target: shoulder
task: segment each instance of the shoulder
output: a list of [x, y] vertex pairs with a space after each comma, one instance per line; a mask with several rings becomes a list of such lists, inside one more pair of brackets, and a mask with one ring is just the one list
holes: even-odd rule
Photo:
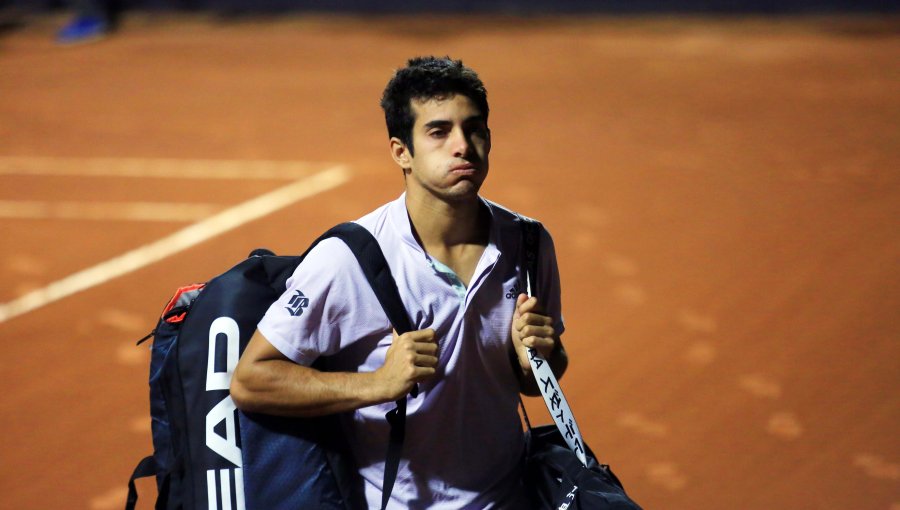
[[354, 221], [368, 230], [377, 237], [381, 236], [385, 230], [393, 228], [398, 219], [406, 218], [407, 213], [403, 194], [400, 197], [379, 207], [367, 214]]
[[545, 225], [536, 219], [525, 215], [492, 201], [486, 199], [482, 197], [482, 201], [490, 209], [495, 227], [503, 239], [513, 239], [520, 240], [522, 235], [523, 223], [527, 221], [536, 223], [541, 232], [541, 240], [552, 243], [552, 239]]
[[299, 267], [324, 266], [328, 266], [332, 267], [336, 264], [340, 264], [355, 260], [349, 246], [339, 238], [331, 237], [323, 240], [310, 249], [301, 263]]
[[330, 237], [320, 241], [310, 249], [293, 273], [287, 284], [292, 285], [305, 285], [322, 289], [347, 288], [353, 287], [365, 281], [365, 277], [354, 252], [348, 244], [338, 237]]
[[518, 224], [522, 215], [502, 205], [485, 198], [481, 196], [482, 203], [487, 206], [491, 213], [493, 221], [501, 225], [514, 224], [512, 223]]
[[[303, 274], [313, 278], [320, 277], [332, 280], [356, 280], [364, 277], [355, 254], [350, 246], [338, 237], [330, 237], [321, 241], [309, 250], [304, 259], [298, 267], [294, 275]], [[369, 231], [382, 246], [387, 240], [391, 216], [396, 208], [397, 200], [383, 205], [353, 222]]]
[[393, 202], [390, 202], [379, 207], [356, 220], [354, 222], [364, 227], [374, 234], [378, 230], [382, 228], [392, 209]]

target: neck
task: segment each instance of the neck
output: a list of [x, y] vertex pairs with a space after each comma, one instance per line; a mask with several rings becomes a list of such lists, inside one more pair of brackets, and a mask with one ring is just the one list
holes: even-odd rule
[[477, 244], [486, 245], [489, 231], [489, 216], [480, 199], [476, 195], [469, 199], [450, 202], [431, 196], [427, 198], [420, 195], [407, 192], [406, 199], [406, 206], [414, 232], [427, 251], [432, 247], [442, 247], [447, 248], [463, 244]]

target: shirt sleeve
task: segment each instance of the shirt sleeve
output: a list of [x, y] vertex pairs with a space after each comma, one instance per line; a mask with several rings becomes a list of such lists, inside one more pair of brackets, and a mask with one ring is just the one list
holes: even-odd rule
[[539, 300], [548, 316], [553, 320], [553, 327], [556, 332], [557, 336], [561, 336], [565, 329], [564, 320], [562, 314], [561, 291], [560, 277], [557, 262], [554, 244], [551, 236], [547, 230], [542, 227], [539, 248], [539, 262], [538, 276]]
[[309, 366], [320, 356], [333, 354], [342, 348], [342, 343], [354, 338], [354, 332], [344, 327], [351, 303], [357, 300], [360, 278], [366, 287], [365, 278], [355, 258], [345, 243], [338, 239], [325, 239], [311, 250], [286, 282], [286, 292], [272, 304], [258, 325], [259, 331], [270, 343], [291, 360], [302, 365]]

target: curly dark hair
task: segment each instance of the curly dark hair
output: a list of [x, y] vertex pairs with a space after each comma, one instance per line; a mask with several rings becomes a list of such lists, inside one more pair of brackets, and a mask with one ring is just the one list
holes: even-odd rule
[[442, 57], [426, 56], [409, 59], [406, 67], [397, 70], [385, 88], [381, 101], [381, 106], [385, 113], [385, 118], [389, 137], [397, 137], [406, 145], [413, 155], [412, 130], [415, 120], [415, 116], [411, 104], [412, 100], [440, 99], [457, 94], [463, 95], [472, 100], [481, 112], [486, 124], [489, 112], [486, 89], [475, 71], [465, 66], [461, 60], [453, 60], [448, 56]]

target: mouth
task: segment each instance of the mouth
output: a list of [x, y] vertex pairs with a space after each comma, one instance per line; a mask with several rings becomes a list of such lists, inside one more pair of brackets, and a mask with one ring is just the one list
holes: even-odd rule
[[462, 164], [455, 165], [450, 168], [450, 173], [456, 175], [470, 175], [475, 173], [478, 171], [478, 167], [471, 163], [466, 163]]

